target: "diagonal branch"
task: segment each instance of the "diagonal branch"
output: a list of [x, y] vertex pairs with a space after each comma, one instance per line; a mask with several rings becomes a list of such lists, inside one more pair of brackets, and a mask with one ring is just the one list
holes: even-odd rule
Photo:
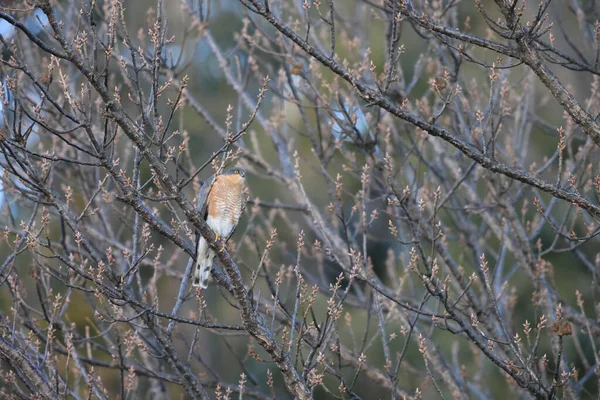
[[[84, 75], [100, 96], [106, 107], [106, 116], [114, 120], [137, 148], [155, 172], [157, 177], [164, 186], [166, 193], [173, 198], [184, 214], [207, 240], [212, 247], [216, 249], [222, 248], [220, 241], [216, 241], [216, 237], [214, 233], [200, 216], [197, 210], [180, 191], [176, 182], [172, 179], [166, 166], [152, 150], [142, 135], [133, 124], [118, 101], [113, 96], [102, 80], [87, 63], [72, 47], [63, 34], [61, 26], [57, 20], [49, 0], [40, 1], [39, 6], [47, 16], [56, 38], [66, 54], [66, 58]], [[246, 329], [270, 355], [282, 373], [288, 390], [297, 398], [302, 400], [311, 398], [310, 391], [294, 367], [289, 358], [267, 327], [262, 317], [254, 308], [249, 294], [244, 285], [238, 268], [226, 250], [218, 254], [225, 270], [232, 280], [234, 294], [242, 309], [242, 318]], [[187, 382], [186, 388], [190, 394], [205, 393], [196, 377], [186, 373], [184, 377]], [[154, 326], [151, 318], [144, 314], [144, 320], [157, 336], [158, 340], [165, 346], [170, 339], [163, 337], [159, 327]], [[174, 364], [181, 360], [173, 359], [176, 353], [167, 353]]]
[[[250, 0], [257, 13], [266, 19], [269, 23], [299, 46], [303, 50], [355, 87], [362, 99], [373, 105], [377, 105], [397, 117], [410, 123], [434, 136], [441, 138], [455, 147], [468, 157], [487, 169], [530, 185], [561, 199], [576, 205], [596, 216], [600, 216], [600, 205], [595, 204], [575, 192], [565, 190], [520, 169], [509, 166], [494, 159], [481, 152], [471, 144], [461, 140], [446, 129], [431, 123], [397, 106], [377, 91], [368, 86], [352, 74], [347, 69], [312, 46], [256, 0]], [[599, 127], [594, 123], [593, 133]], [[598, 141], [600, 145], [600, 127], [598, 133]]]

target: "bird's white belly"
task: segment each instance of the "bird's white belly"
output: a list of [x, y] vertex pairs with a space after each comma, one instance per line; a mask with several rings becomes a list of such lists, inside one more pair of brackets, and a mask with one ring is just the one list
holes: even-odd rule
[[231, 233], [234, 227], [234, 225], [230, 218], [224, 217], [226, 218], [214, 218], [209, 215], [206, 221], [213, 231], [222, 237], [227, 238]]

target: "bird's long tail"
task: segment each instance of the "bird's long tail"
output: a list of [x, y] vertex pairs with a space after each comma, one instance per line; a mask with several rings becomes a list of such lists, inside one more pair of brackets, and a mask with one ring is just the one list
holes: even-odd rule
[[214, 258], [216, 254], [213, 249], [211, 249], [205, 239], [201, 235], [198, 241], [198, 246], [196, 262], [194, 274], [193, 279], [193, 286], [198, 286], [204, 289], [208, 287], [208, 281]]

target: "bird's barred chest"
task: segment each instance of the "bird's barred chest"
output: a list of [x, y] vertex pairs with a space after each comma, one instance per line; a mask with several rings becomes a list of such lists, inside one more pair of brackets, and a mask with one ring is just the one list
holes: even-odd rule
[[208, 208], [208, 215], [213, 221], [222, 220], [221, 223], [234, 226], [238, 223], [242, 211], [243, 197], [243, 186], [230, 181], [224, 177], [215, 182], [209, 195]]

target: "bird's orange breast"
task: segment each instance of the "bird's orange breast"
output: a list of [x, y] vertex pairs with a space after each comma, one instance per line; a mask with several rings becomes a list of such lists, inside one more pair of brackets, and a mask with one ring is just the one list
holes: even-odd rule
[[233, 224], [237, 224], [241, 214], [243, 197], [244, 181], [240, 176], [224, 175], [218, 177], [213, 185], [208, 197], [208, 214], [214, 218], [228, 218]]

